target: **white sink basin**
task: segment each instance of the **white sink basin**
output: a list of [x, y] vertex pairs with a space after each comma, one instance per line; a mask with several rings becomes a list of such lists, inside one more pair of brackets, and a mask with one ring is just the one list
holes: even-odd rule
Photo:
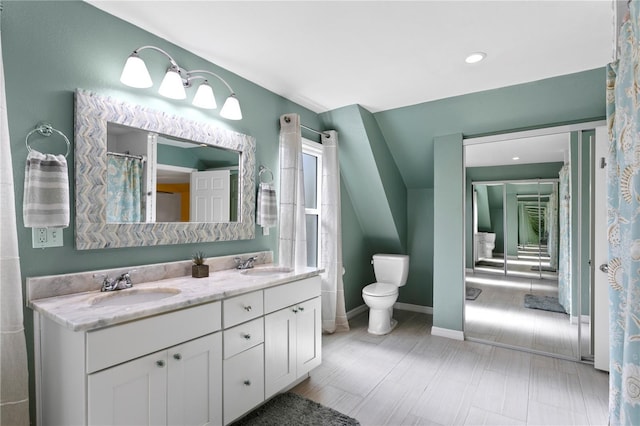
[[289, 273], [293, 271], [293, 268], [281, 267], [274, 266], [272, 267], [266, 267], [247, 269], [241, 271], [241, 274], [256, 276], [264, 276], [280, 274]]
[[101, 294], [95, 297], [90, 301], [90, 305], [98, 307], [109, 306], [121, 306], [144, 303], [160, 300], [179, 294], [181, 290], [173, 288], [133, 289], [120, 290]]

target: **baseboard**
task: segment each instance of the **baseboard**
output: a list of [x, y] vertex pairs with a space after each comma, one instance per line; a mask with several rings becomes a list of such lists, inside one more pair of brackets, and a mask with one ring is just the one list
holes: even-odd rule
[[463, 341], [464, 339], [464, 333], [461, 331], [448, 329], [432, 326], [431, 331], [431, 335], [437, 336]]
[[433, 315], [433, 308], [429, 306], [418, 305], [398, 302], [394, 303], [394, 309], [421, 313]]
[[346, 313], [347, 317], [348, 321], [349, 320], [358, 315], [368, 310], [368, 309], [365, 303], [351, 310]]

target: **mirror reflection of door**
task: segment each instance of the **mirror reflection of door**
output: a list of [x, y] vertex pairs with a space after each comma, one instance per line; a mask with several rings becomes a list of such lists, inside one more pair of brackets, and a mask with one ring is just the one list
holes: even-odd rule
[[465, 338], [472, 340], [576, 360], [588, 360], [594, 350], [590, 330], [592, 320], [589, 263], [590, 202], [590, 166], [593, 162], [590, 155], [594, 132], [578, 130], [555, 135], [502, 137], [499, 141], [465, 140], [465, 172], [467, 184], [466, 209], [467, 213], [466, 262]]
[[[137, 210], [137, 215], [108, 215], [109, 222], [237, 222], [240, 213], [239, 180], [239, 169], [240, 159], [239, 152], [178, 139], [146, 131], [108, 122], [107, 131], [107, 149], [111, 157], [128, 158], [137, 159], [142, 162], [141, 175], [120, 179], [124, 181], [140, 181], [139, 187], [133, 189], [134, 195], [129, 194], [129, 184], [115, 184], [108, 178], [107, 189], [113, 188], [113, 199], [125, 199], [140, 200], [126, 207], [130, 210]], [[192, 172], [218, 172], [221, 177], [209, 183], [204, 179], [195, 181], [199, 188], [192, 195]], [[208, 194], [202, 188], [206, 183], [212, 192]], [[114, 177], [122, 177], [124, 172], [115, 172]], [[222, 193], [226, 198], [222, 199]]]

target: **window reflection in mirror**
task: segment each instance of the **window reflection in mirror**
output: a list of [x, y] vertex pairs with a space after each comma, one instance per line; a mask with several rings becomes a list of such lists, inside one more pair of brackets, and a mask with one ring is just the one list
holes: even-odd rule
[[107, 177], [107, 223], [136, 222], [238, 222], [239, 213], [239, 152], [197, 143], [108, 122], [107, 131], [108, 172]]

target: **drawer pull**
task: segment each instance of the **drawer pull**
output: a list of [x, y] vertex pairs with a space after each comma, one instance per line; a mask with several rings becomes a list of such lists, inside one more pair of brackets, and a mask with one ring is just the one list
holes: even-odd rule
[[249, 340], [251, 337], [251, 335], [249, 334], [245, 334], [243, 335], [244, 339]]
[[250, 312], [252, 308], [251, 305], [247, 305], [249, 306], [244, 306], [244, 309], [248, 312]]
[[158, 360], [157, 362], [156, 360], [156, 365], [161, 368], [163, 368], [165, 365], [165, 361], [163, 360]]
[[251, 385], [251, 381], [249, 380], [244, 380], [243, 384], [246, 386], [250, 386]]
[[176, 360], [180, 360], [182, 359], [182, 355], [179, 353], [177, 353], [173, 355], [173, 358]]

